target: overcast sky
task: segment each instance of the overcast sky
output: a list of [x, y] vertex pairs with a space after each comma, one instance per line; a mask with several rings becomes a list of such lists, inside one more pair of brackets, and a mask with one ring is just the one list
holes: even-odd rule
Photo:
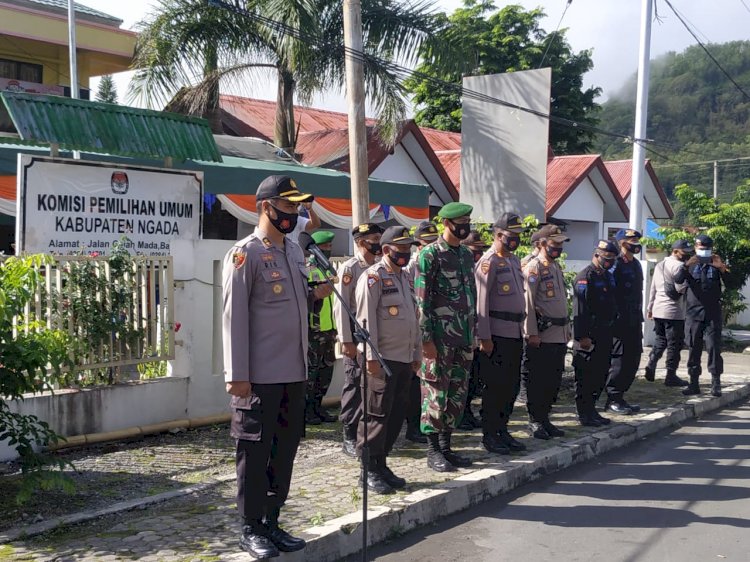
[[[567, 29], [567, 36], [574, 50], [593, 49], [594, 68], [586, 77], [586, 85], [601, 86], [604, 94], [600, 101], [618, 90], [637, 69], [639, 30], [641, 2], [637, 0], [573, 0], [562, 22], [562, 27]], [[733, 40], [748, 39], [750, 24], [750, 0], [671, 0], [672, 4], [696, 27], [703, 42], [721, 43]], [[670, 51], [680, 51], [696, 43], [663, 0], [655, 0], [655, 5], [662, 22], [654, 21], [652, 29], [652, 58]], [[125, 28], [130, 28], [151, 10], [152, 0], [82, 0], [84, 4], [123, 19]], [[520, 0], [516, 2], [527, 8], [542, 7], [548, 15], [542, 25], [549, 33], [555, 30], [568, 0]], [[343, 96], [338, 93], [331, 93], [315, 100], [314, 106], [338, 110], [345, 110]], [[237, 92], [250, 97], [275, 99], [275, 83], [270, 82], [253, 91]], [[461, 0], [438, 0], [435, 5], [439, 10], [451, 11], [462, 4]], [[117, 77], [118, 89], [122, 98], [128, 82], [127, 76]], [[510, 2], [495, 1], [499, 7]]]

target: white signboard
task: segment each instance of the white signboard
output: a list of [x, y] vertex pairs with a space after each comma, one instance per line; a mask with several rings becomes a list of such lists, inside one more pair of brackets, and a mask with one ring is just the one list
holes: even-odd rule
[[17, 252], [67, 254], [109, 254], [114, 242], [123, 240], [131, 253], [146, 255], [170, 255], [170, 242], [175, 239], [194, 240], [201, 237], [202, 190], [203, 178], [202, 172], [161, 169], [88, 161], [50, 158], [19, 154], [16, 234]]

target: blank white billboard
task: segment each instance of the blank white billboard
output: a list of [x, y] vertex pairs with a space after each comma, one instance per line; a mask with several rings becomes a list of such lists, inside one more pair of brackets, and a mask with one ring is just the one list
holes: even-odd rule
[[[513, 211], [522, 215], [533, 214], [543, 221], [545, 216], [546, 175], [549, 123], [546, 118], [495, 103], [464, 96], [462, 102], [461, 200], [474, 206], [473, 218], [492, 223], [502, 212]], [[551, 69], [544, 69], [464, 78], [463, 88], [548, 115], [550, 109]]]

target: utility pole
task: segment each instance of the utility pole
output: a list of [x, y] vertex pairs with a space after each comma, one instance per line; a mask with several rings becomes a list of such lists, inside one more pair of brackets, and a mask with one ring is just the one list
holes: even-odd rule
[[713, 195], [714, 199], [718, 199], [718, 162], [714, 160], [713, 165]]
[[353, 227], [369, 221], [369, 203], [367, 145], [365, 117], [364, 73], [362, 60], [363, 50], [361, 7], [361, 0], [344, 0], [343, 7], [346, 83], [346, 92], [348, 111], [349, 149], [351, 184], [352, 217]]
[[[77, 66], [77, 52], [76, 29], [76, 21], [74, 0], [68, 0], [68, 20], [69, 42], [70, 78], [70, 95], [72, 99], [79, 99], [78, 77]], [[73, 151], [73, 159], [80, 159], [80, 151]]]
[[629, 227], [638, 231], [642, 229], [643, 186], [645, 175], [645, 149], [643, 144], [646, 138], [649, 82], [651, 23], [653, 0], [642, 0], [641, 24], [639, 50], [639, 61], [635, 118], [635, 140], [633, 148]]

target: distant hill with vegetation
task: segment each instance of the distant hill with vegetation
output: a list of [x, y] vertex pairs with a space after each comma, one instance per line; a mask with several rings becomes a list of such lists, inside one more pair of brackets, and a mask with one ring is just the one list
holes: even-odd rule
[[[649, 147], [660, 155], [648, 152], [670, 197], [676, 184], [687, 183], [703, 191], [711, 191], [713, 183], [713, 164], [676, 166], [673, 164], [718, 159], [750, 157], [750, 98], [736, 88], [697, 44], [680, 53], [671, 52], [652, 61], [650, 82], [647, 137], [660, 143]], [[618, 133], [633, 134], [636, 91], [635, 73], [620, 91], [603, 104], [599, 117], [601, 127]], [[736, 41], [728, 43], [708, 45], [708, 49], [744, 91], [750, 94], [750, 41]], [[729, 197], [743, 180], [750, 177], [750, 159], [743, 161], [719, 163], [719, 189], [720, 199]], [[594, 151], [602, 153], [606, 159], [627, 158], [632, 157], [632, 146], [614, 138], [599, 136], [595, 142]]]

